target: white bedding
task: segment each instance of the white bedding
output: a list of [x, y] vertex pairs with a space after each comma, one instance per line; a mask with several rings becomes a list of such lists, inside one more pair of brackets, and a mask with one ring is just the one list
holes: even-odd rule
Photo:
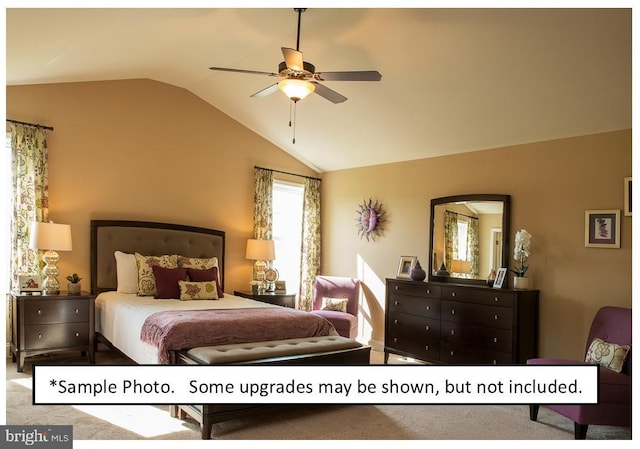
[[112, 291], [99, 294], [95, 302], [95, 324], [96, 330], [109, 340], [116, 348], [138, 364], [159, 364], [157, 348], [140, 340], [141, 329], [147, 317], [153, 313], [168, 310], [190, 310], [274, 307], [278, 306], [232, 295], [225, 293], [223, 298], [216, 300], [201, 300], [183, 301], [171, 299], [155, 299], [151, 297], [144, 297], [133, 294]]

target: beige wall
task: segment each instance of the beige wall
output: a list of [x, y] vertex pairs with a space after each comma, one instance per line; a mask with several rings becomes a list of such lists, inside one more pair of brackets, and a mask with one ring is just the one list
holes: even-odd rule
[[[365, 324], [373, 327], [362, 336], [380, 344], [383, 338], [384, 281], [395, 276], [400, 255], [417, 256], [426, 270], [428, 263], [429, 204], [432, 198], [469, 193], [511, 194], [512, 205], [510, 243], [512, 249], [515, 231], [525, 228], [533, 235], [529, 274], [535, 288], [540, 289], [540, 355], [580, 357], [583, 353], [588, 326], [596, 310], [604, 304], [631, 307], [631, 218], [621, 213], [621, 249], [584, 248], [584, 212], [589, 209], [623, 209], [623, 178], [631, 175], [631, 130], [616, 132], [551, 141], [444, 157], [325, 173], [322, 182], [323, 272], [327, 274], [357, 276], [364, 280], [369, 297], [365, 309]], [[383, 237], [372, 243], [359, 238], [354, 225], [356, 207], [368, 198], [380, 201], [388, 214]]]
[[253, 166], [257, 165], [312, 176], [317, 174], [281, 150], [184, 89], [149, 80], [77, 83], [7, 87], [7, 118], [54, 126], [48, 138], [49, 155], [50, 219], [72, 225], [73, 251], [61, 254], [59, 266], [61, 275], [77, 272], [84, 278], [83, 287], [89, 289], [89, 228], [91, 219], [128, 219], [177, 223], [226, 230], [226, 290], [246, 289], [251, 275], [251, 264], [245, 257], [246, 239], [252, 235], [253, 217]]
[[[364, 282], [368, 300], [363, 315], [367, 322], [361, 338], [379, 343], [383, 340], [384, 279], [396, 274], [399, 255], [416, 255], [427, 268], [429, 203], [431, 198], [466, 193], [496, 193], [512, 195], [512, 241], [515, 230], [526, 227], [533, 235], [530, 275], [541, 292], [540, 354], [579, 357], [590, 320], [598, 306], [605, 304], [631, 306], [631, 217], [622, 217], [622, 249], [585, 249], [583, 239], [585, 209], [623, 209], [623, 177], [631, 175], [631, 130], [416, 161], [325, 173], [323, 185], [323, 274], [359, 276]], [[173, 222], [219, 229], [227, 231], [226, 290], [244, 288], [252, 270], [249, 261], [244, 259], [245, 244], [252, 231], [252, 166], [257, 165], [313, 176], [318, 175], [292, 157], [185, 90], [149, 80], [120, 81], [7, 87], [7, 118], [55, 126], [49, 138], [51, 220], [72, 224], [74, 251], [61, 254], [61, 275], [77, 271], [89, 286], [89, 220], [111, 218]], [[387, 213], [384, 236], [372, 243], [358, 237], [354, 217], [359, 204], [370, 198], [381, 200]]]

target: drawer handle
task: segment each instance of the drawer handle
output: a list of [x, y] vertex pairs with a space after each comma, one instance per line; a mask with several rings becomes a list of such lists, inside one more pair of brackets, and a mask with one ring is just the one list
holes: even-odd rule
[[451, 315], [455, 315], [456, 312], [455, 309], [451, 309]]
[[456, 297], [456, 293], [454, 292], [452, 292], [452, 297]]
[[497, 343], [498, 342], [498, 338], [496, 337], [494, 337], [493, 340], [494, 343]]
[[396, 306], [400, 304], [399, 301], [395, 300], [397, 301], [394, 301], [394, 305], [396, 305]]
[[38, 315], [41, 315], [42, 313], [41, 309], [38, 309], [37, 312]]
[[395, 289], [396, 291], [400, 289], [401, 288], [397, 285], [396, 284]]
[[399, 340], [396, 338], [393, 339], [394, 343], [395, 343]]
[[450, 355], [453, 356], [454, 356], [454, 351], [450, 351]]
[[493, 365], [497, 365], [497, 361], [495, 360], [493, 360]]
[[39, 333], [38, 335], [38, 339], [42, 339], [42, 334]]
[[498, 320], [499, 318], [497, 314], [494, 315], [494, 320]]
[[425, 328], [426, 331], [430, 331], [430, 325], [426, 325]]
[[80, 335], [80, 333], [76, 332], [75, 335], [77, 337], [81, 336]]
[[427, 294], [431, 294], [431, 290], [429, 289], [427, 289], [426, 292]]
[[75, 311], [76, 315], [77, 314], [79, 313], [79, 309], [76, 308]]
[[426, 310], [430, 310], [430, 306], [428, 304], [426, 307]]
[[398, 320], [396, 319], [394, 319], [394, 324], [398, 324]]
[[426, 351], [429, 351], [429, 345], [426, 345], [425, 348]]
[[497, 302], [499, 302], [499, 297], [495, 296], [497, 297], [494, 297], [494, 301]]
[[455, 335], [455, 330], [452, 330], [450, 331], [451, 335]]

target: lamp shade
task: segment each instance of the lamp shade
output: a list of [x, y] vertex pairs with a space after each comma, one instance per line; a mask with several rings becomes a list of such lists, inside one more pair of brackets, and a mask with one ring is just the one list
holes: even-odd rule
[[30, 247], [35, 249], [61, 251], [72, 251], [72, 242], [70, 225], [47, 222], [32, 222], [30, 230]]
[[273, 240], [266, 240], [250, 239], [247, 241], [246, 256], [247, 259], [256, 260], [275, 260], [275, 249]]
[[279, 89], [283, 91], [292, 101], [296, 102], [303, 99], [310, 94], [314, 92], [316, 86], [312, 83], [304, 80], [296, 79], [284, 79], [278, 83]]
[[460, 260], [453, 260], [451, 266], [451, 270], [453, 273], [468, 274], [470, 273], [471, 269], [470, 261]]

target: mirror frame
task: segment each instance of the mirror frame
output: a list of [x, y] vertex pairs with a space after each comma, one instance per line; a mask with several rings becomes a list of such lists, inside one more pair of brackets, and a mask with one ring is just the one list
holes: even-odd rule
[[[433, 238], [434, 232], [435, 212], [435, 206], [448, 203], [468, 201], [497, 201], [503, 203], [502, 229], [502, 261], [510, 261], [510, 246], [509, 248], [510, 236], [510, 195], [492, 194], [466, 194], [431, 199], [430, 211], [429, 247], [428, 278], [429, 282], [445, 282], [463, 284], [486, 285], [486, 280], [482, 279], [473, 279], [442, 276], [437, 276], [433, 273], [440, 267], [433, 267], [433, 257], [434, 243]], [[507, 288], [507, 283], [502, 288]]]

